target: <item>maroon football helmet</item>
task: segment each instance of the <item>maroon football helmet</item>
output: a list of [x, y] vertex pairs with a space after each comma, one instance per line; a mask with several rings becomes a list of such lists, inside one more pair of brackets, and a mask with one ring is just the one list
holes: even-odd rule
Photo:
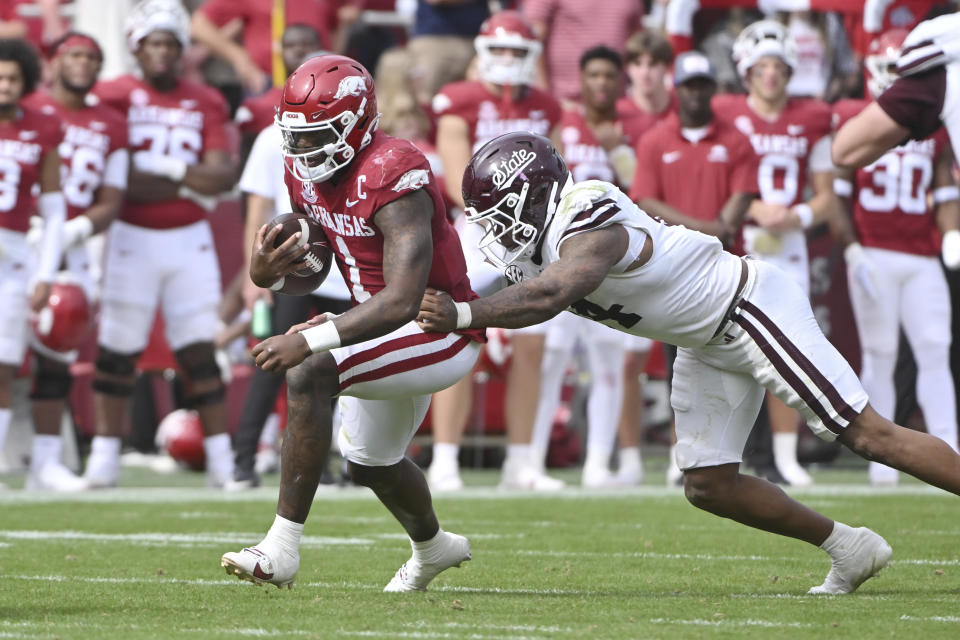
[[322, 55], [307, 60], [286, 80], [274, 120], [283, 135], [283, 151], [286, 169], [301, 182], [323, 182], [351, 162], [358, 152], [370, 143], [379, 121], [373, 78], [362, 65], [349, 57], [337, 55]]
[[92, 328], [93, 312], [83, 288], [75, 283], [61, 279], [51, 284], [51, 292], [46, 305], [33, 317], [31, 323], [38, 342], [44, 347], [55, 352], [64, 353], [80, 348], [88, 337]]
[[502, 268], [530, 256], [555, 211], [562, 190], [569, 180], [569, 172], [563, 159], [547, 138], [530, 132], [514, 132], [499, 136], [488, 142], [475, 153], [464, 172], [462, 187], [467, 221], [480, 225], [485, 232], [478, 246], [492, 263]]

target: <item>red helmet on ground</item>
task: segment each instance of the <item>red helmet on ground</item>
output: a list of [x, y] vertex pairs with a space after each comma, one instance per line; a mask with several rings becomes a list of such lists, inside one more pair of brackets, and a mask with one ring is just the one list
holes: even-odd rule
[[79, 348], [89, 336], [92, 325], [93, 316], [91, 306], [82, 287], [74, 282], [58, 281], [51, 285], [51, 292], [47, 303], [33, 318], [31, 323], [37, 339], [41, 345], [55, 352], [68, 352]]
[[158, 426], [156, 437], [157, 446], [168, 453], [175, 460], [191, 469], [199, 471], [205, 468], [204, 434], [201, 419], [195, 410], [179, 409], [170, 413], [162, 420]]
[[478, 246], [494, 265], [504, 268], [529, 256], [554, 213], [562, 191], [569, 179], [569, 172], [563, 159], [547, 138], [530, 132], [513, 132], [494, 138], [477, 151], [464, 171], [462, 190], [468, 222], [479, 224], [485, 232]]
[[864, 58], [866, 82], [871, 97], [876, 98], [886, 90], [897, 78], [896, 64], [905, 40], [909, 33], [906, 29], [892, 29], [883, 33], [870, 44], [868, 55]]
[[[474, 42], [477, 53], [477, 72], [484, 81], [499, 85], [529, 85], [534, 83], [537, 60], [543, 48], [532, 28], [518, 11], [502, 11], [494, 14], [483, 23]], [[516, 51], [519, 55], [503, 51], [503, 49]]]
[[370, 143], [379, 119], [373, 78], [361, 64], [349, 57], [337, 55], [321, 55], [307, 60], [286, 80], [274, 120], [283, 135], [283, 151], [286, 169], [299, 180], [305, 182], [323, 182], [351, 162], [358, 152]]

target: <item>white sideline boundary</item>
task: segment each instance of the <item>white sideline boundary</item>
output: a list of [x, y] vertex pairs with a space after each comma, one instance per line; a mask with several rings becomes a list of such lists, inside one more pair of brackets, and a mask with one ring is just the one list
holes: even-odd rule
[[[186, 503], [277, 502], [278, 487], [261, 487], [243, 492], [230, 493], [197, 487], [173, 488], [130, 487], [99, 490], [67, 495], [49, 492], [30, 492], [19, 490], [0, 490], [0, 504], [63, 503]], [[503, 500], [535, 498], [545, 500], [594, 500], [598, 498], [616, 498], [629, 499], [638, 498], [684, 500], [682, 489], [674, 487], [643, 486], [614, 490], [585, 490], [578, 487], [570, 487], [553, 492], [507, 491], [492, 487], [469, 487], [457, 492], [433, 492], [437, 499], [475, 500]], [[894, 496], [953, 496], [948, 492], [926, 485], [910, 485], [891, 487], [875, 487], [864, 484], [832, 484], [802, 488], [781, 487], [791, 495], [798, 498], [823, 496], [864, 498]], [[376, 497], [371, 491], [361, 487], [336, 487], [320, 486], [314, 502], [364, 500], [375, 501]]]

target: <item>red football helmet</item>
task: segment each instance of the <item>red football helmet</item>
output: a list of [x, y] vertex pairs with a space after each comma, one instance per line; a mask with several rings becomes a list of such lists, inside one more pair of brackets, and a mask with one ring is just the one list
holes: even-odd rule
[[909, 33], [906, 29], [892, 29], [883, 33], [870, 44], [869, 51], [864, 61], [867, 87], [872, 98], [877, 98], [897, 79], [896, 65], [904, 42]]
[[204, 434], [201, 419], [195, 410], [179, 409], [170, 413], [162, 420], [158, 426], [156, 437], [156, 442], [159, 448], [166, 451], [173, 459], [191, 469], [199, 471], [205, 469]]
[[43, 346], [55, 352], [65, 353], [79, 348], [87, 338], [92, 327], [93, 316], [91, 306], [82, 287], [69, 281], [58, 281], [52, 284], [49, 298], [46, 305], [32, 318], [31, 323], [38, 342]]
[[478, 246], [492, 264], [504, 268], [529, 256], [556, 209], [562, 190], [571, 178], [563, 159], [547, 138], [530, 132], [513, 132], [494, 138], [477, 151], [464, 171], [462, 190], [468, 222], [479, 224], [485, 232]]
[[323, 55], [306, 60], [287, 80], [284, 86], [274, 121], [283, 134], [283, 151], [286, 169], [301, 182], [323, 182], [351, 162], [358, 152], [370, 143], [379, 121], [373, 78], [362, 65], [349, 57], [337, 55]]
[[[536, 62], [542, 50], [542, 46], [531, 27], [518, 11], [501, 11], [493, 15], [482, 24], [479, 34], [474, 40], [477, 53], [477, 72], [484, 81], [499, 85], [531, 85], [535, 80]], [[505, 49], [523, 53], [518, 57], [509, 52], [498, 51]]]

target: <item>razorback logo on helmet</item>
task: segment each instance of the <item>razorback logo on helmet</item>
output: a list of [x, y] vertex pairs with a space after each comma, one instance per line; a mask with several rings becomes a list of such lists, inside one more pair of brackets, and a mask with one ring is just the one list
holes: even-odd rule
[[340, 80], [334, 99], [339, 99], [348, 96], [361, 96], [366, 89], [365, 79], [360, 76], [347, 76]]
[[509, 157], [494, 165], [492, 179], [494, 185], [498, 190], [511, 187], [510, 186], [520, 173], [536, 159], [536, 153], [520, 149], [514, 151]]

